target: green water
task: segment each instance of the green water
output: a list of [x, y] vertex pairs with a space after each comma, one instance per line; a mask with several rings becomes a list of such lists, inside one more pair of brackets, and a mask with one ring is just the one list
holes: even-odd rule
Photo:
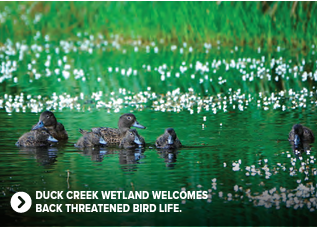
[[[0, 94], [0, 157], [1, 217], [5, 219], [3, 226], [316, 226], [316, 186], [316, 151], [313, 143], [310, 151], [296, 158], [287, 139], [293, 124], [300, 123], [317, 131], [316, 109], [316, 49], [313, 45], [307, 53], [294, 53], [289, 49], [277, 47], [272, 50], [251, 49], [244, 47], [225, 47], [202, 44], [191, 47], [185, 43], [181, 46], [156, 44], [145, 45], [140, 41], [134, 41], [134, 45], [121, 45], [114, 40], [97, 39], [88, 35], [75, 42], [63, 41], [56, 43], [50, 41], [29, 43], [6, 41], [0, 54], [1, 65]], [[132, 200], [111, 200], [106, 203], [151, 204], [178, 204], [182, 212], [152, 213], [35, 213], [35, 203], [105, 203], [105, 200], [35, 200], [35, 191], [69, 191], [77, 191], [208, 191], [208, 199]], [[78, 128], [87, 129], [98, 126], [117, 127], [118, 116], [131, 111], [147, 129], [138, 131], [145, 139], [147, 145], [144, 150], [105, 149], [89, 151], [77, 150], [74, 145], [80, 136]], [[18, 138], [37, 122], [40, 114], [43, 110], [51, 110], [65, 127], [70, 137], [67, 143], [45, 149], [22, 149], [14, 145]], [[166, 153], [155, 149], [155, 140], [168, 127], [173, 127], [185, 147], [174, 152]], [[29, 211], [19, 215], [10, 208], [10, 197], [19, 190], [30, 194], [34, 203]]]

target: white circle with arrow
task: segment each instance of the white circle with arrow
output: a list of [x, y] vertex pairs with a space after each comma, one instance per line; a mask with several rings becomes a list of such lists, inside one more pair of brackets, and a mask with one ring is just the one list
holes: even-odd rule
[[30, 208], [32, 204], [32, 200], [28, 193], [22, 192], [16, 192], [11, 198], [11, 206], [13, 210], [19, 213], [23, 213], [28, 211]]

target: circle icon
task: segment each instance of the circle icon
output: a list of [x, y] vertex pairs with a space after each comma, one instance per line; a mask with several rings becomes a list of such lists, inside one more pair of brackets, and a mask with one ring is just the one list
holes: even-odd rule
[[28, 211], [30, 208], [32, 204], [32, 200], [28, 193], [22, 192], [17, 192], [11, 197], [11, 201], [10, 201], [12, 209], [17, 212], [19, 213], [23, 213]]

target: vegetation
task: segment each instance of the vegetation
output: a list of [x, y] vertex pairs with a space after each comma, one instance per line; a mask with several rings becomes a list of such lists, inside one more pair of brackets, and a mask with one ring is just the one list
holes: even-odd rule
[[145, 42], [152, 41], [163, 41], [167, 43], [191, 43], [209, 42], [213, 44], [219, 41], [223, 44], [245, 45], [267, 47], [274, 45], [304, 48], [316, 43], [317, 39], [315, 35], [317, 28], [316, 12], [317, 2], [0, 2], [0, 43], [9, 38], [15, 40], [30, 39], [39, 31], [43, 35], [50, 35], [50, 40], [71, 39], [76, 39], [78, 34], [97, 35], [101, 34], [107, 39], [115, 35], [120, 35], [126, 43], [131, 39], [141, 39]]

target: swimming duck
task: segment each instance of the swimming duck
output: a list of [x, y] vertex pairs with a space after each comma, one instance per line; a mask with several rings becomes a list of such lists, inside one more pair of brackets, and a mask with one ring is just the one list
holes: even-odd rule
[[299, 146], [298, 145], [305, 142], [312, 143], [314, 142], [314, 136], [312, 131], [308, 128], [299, 124], [295, 124], [289, 134], [289, 141], [290, 141], [294, 142], [295, 146]]
[[34, 125], [32, 129], [34, 130], [40, 128], [45, 127], [54, 138], [58, 140], [66, 140], [68, 139], [68, 135], [64, 127], [61, 123], [57, 122], [57, 120], [53, 113], [49, 111], [45, 111], [40, 115], [39, 122], [35, 125]]
[[88, 132], [81, 129], [79, 129], [80, 133], [84, 135], [79, 139], [75, 145], [75, 147], [93, 147], [105, 145], [107, 144], [105, 140], [100, 136], [97, 134], [92, 132]]
[[51, 145], [51, 142], [58, 142], [58, 140], [57, 140], [51, 136], [48, 130], [44, 128], [38, 128], [40, 129], [31, 130], [31, 131], [24, 134], [20, 137], [16, 143], [17, 146], [24, 147], [46, 147]]
[[164, 133], [164, 134], [158, 137], [155, 144], [157, 148], [165, 148], [169, 149], [176, 148], [180, 148], [182, 145], [179, 139], [178, 139], [174, 129], [172, 128], [167, 128]]
[[132, 148], [136, 148], [142, 146], [142, 142], [138, 133], [135, 129], [129, 129], [126, 133], [124, 137], [122, 139], [119, 145], [120, 148], [126, 148], [124, 149]]
[[[93, 132], [99, 135], [106, 141], [108, 145], [112, 146], [115, 145], [119, 145], [122, 139], [125, 135], [128, 130], [133, 126], [138, 128], [145, 129], [146, 127], [137, 122], [135, 115], [131, 113], [121, 115], [118, 122], [118, 129], [116, 128], [100, 127], [91, 129], [92, 131]], [[144, 138], [140, 136], [139, 138], [141, 143], [145, 146], [145, 143]]]

